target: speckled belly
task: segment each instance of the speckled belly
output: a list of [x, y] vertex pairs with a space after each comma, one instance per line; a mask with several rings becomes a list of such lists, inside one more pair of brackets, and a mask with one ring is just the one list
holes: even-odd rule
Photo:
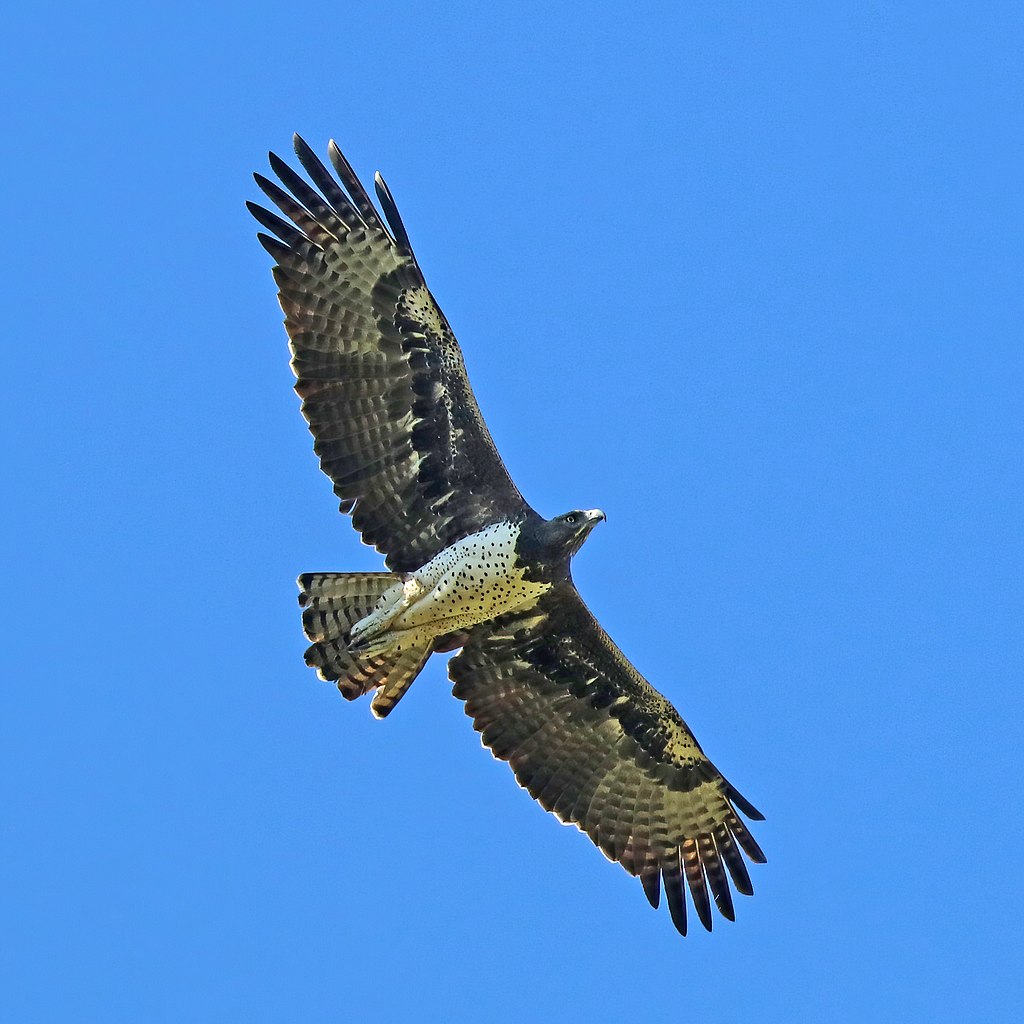
[[501, 522], [460, 540], [441, 552], [419, 570], [412, 574], [419, 593], [394, 617], [390, 630], [402, 630], [436, 624], [446, 631], [466, 628], [533, 601], [550, 588], [550, 584], [539, 583], [525, 579], [514, 550], [519, 528]]

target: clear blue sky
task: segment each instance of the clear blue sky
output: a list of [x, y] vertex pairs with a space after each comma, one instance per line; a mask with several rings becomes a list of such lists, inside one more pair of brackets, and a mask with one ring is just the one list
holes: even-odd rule
[[[1021, 5], [940, 3], [611, 5], [314, 4], [38, 5], [7, 18], [3, 45], [5, 248], [4, 548], [0, 1016], [20, 1021], [671, 1021], [1019, 1021], [1021, 1012], [1022, 460], [1022, 38]], [[380, 167], [395, 193], [430, 283], [460, 337], [479, 400], [513, 476], [541, 512], [600, 504], [610, 515], [575, 563], [580, 590], [628, 655], [680, 708], [710, 755], [768, 818], [756, 833], [768, 856], [733, 923], [682, 940], [625, 874], [531, 802], [479, 744], [437, 658], [388, 722], [343, 701], [304, 666], [294, 578], [302, 570], [378, 567], [337, 510], [298, 412], [269, 265], [244, 206], [269, 147], [285, 154], [297, 129], [320, 151], [333, 135], [366, 178]]]

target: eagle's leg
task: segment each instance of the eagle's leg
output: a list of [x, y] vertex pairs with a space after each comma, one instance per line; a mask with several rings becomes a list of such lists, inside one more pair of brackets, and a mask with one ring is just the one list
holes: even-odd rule
[[368, 653], [375, 649], [384, 649], [391, 646], [391, 642], [385, 635], [397, 617], [421, 598], [425, 590], [423, 583], [413, 574], [406, 574], [400, 581], [389, 588], [381, 597], [371, 613], [353, 625], [350, 631], [350, 648]]
[[[461, 616], [448, 616], [409, 628], [391, 628], [371, 638], [349, 643], [349, 650], [361, 657], [370, 657], [408, 650], [421, 646], [429, 642], [432, 650], [447, 652], [462, 646], [466, 641], [467, 635], [463, 628], [466, 620]], [[439, 647], [432, 646], [437, 638], [443, 638], [444, 644]]]
[[396, 630], [386, 629], [371, 636], [363, 636], [356, 640], [350, 640], [348, 647], [349, 651], [363, 659], [400, 651], [411, 647], [415, 641], [421, 640], [425, 631], [421, 629]]

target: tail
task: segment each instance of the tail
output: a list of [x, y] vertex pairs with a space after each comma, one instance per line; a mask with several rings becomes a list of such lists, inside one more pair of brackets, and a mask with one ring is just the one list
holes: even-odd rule
[[306, 664], [315, 668], [321, 679], [335, 682], [345, 699], [352, 700], [377, 689], [370, 708], [378, 718], [386, 717], [401, 698], [418, 674], [433, 650], [433, 642], [429, 641], [423, 646], [379, 653], [356, 652], [348, 649], [351, 626], [370, 613], [383, 593], [399, 579], [394, 573], [305, 573], [298, 578], [304, 632], [312, 643], [305, 653]]

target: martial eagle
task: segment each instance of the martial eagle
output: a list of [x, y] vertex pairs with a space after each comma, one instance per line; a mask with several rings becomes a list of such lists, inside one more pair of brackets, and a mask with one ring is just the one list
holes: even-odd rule
[[461, 649], [447, 664], [454, 691], [493, 756], [509, 762], [517, 780], [545, 809], [582, 830], [610, 858], [640, 879], [649, 902], [657, 908], [663, 885], [674, 926], [686, 934], [685, 882], [700, 922], [712, 930], [711, 900], [730, 921], [735, 917], [728, 878], [743, 895], [753, 893], [743, 855], [760, 864], [766, 859], [737, 812], [757, 821], [764, 817], [717, 771], [673, 706], [636, 671], [585, 606], [571, 579], [570, 560], [604, 515], [599, 509], [573, 511], [545, 520], [523, 499], [495, 449], [469, 383], [459, 345], [427, 286], [389, 189], [378, 173], [374, 182], [384, 221], [334, 141], [328, 150], [336, 178], [297, 135], [294, 149], [315, 188], [271, 152], [270, 165], [285, 189], [257, 173], [255, 182], [288, 219], [249, 202], [250, 212], [274, 235], [258, 234], [272, 258], [300, 397], [322, 468], [363, 540], [384, 554], [388, 573], [304, 573], [298, 580], [308, 663], [350, 700], [373, 691], [371, 709], [381, 718], [391, 712], [432, 653]]

